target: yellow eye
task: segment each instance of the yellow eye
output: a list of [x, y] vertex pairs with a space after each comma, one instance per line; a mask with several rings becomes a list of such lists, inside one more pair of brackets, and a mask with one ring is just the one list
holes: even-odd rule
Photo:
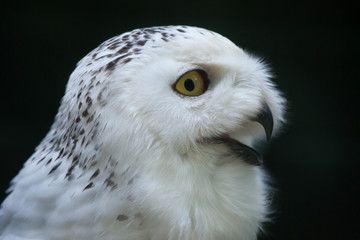
[[207, 78], [207, 73], [202, 70], [194, 70], [189, 72], [188, 72], [181, 76], [174, 85], [174, 89], [180, 93], [184, 95], [191, 96], [197, 96], [203, 94], [207, 89], [209, 82]]

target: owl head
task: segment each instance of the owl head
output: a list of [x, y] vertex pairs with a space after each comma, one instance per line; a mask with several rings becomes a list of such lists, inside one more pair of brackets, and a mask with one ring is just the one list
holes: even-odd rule
[[171, 152], [181, 156], [185, 156], [220, 147], [228, 154], [232, 154], [253, 165], [260, 165], [262, 161], [258, 150], [254, 147], [259, 139], [269, 139], [272, 134], [276, 133], [284, 121], [284, 99], [271, 81], [271, 75], [267, 67], [262, 61], [246, 52], [221, 35], [201, 28], [182, 26], [170, 26], [139, 29], [115, 37], [105, 42], [82, 59], [71, 76], [58, 117], [57, 129], [72, 129], [74, 135], [80, 136], [81, 130], [88, 134], [78, 140], [93, 146], [106, 146], [107, 151], [117, 151], [122, 155], [126, 150], [131, 156], [151, 149], [155, 152]]

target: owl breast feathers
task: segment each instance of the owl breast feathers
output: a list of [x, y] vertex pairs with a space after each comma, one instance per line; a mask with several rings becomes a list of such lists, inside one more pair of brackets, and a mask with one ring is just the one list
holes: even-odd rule
[[255, 239], [269, 213], [267, 178], [262, 166], [263, 160], [258, 148], [277, 133], [284, 121], [283, 117], [285, 101], [270, 79], [271, 75], [265, 64], [247, 53], [219, 34], [200, 28], [184, 26], [165, 26], [139, 29], [111, 38], [84, 57], [71, 75], [57, 115], [51, 129], [13, 181], [0, 211], [0, 240], [62, 240], [177, 239], [188, 240], [237, 239], [246, 240]]

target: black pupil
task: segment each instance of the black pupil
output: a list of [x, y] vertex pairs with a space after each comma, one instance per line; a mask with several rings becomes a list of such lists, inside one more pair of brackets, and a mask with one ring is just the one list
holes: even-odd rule
[[190, 79], [186, 79], [184, 83], [185, 89], [190, 92], [194, 90], [195, 86], [194, 81]]

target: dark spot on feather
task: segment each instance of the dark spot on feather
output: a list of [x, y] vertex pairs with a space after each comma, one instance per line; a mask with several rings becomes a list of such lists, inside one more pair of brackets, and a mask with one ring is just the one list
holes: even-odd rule
[[106, 181], [106, 187], [112, 187], [116, 184], [111, 180], [110, 179]]
[[93, 182], [91, 182], [82, 190], [84, 191], [93, 187], [94, 186]]
[[106, 57], [108, 56], [106, 55], [102, 55], [104, 56], [101, 56], [94, 60], [97, 61]]
[[81, 146], [83, 146], [85, 141], [85, 135], [82, 139], [81, 144]]
[[95, 178], [99, 175], [100, 171], [101, 170], [97, 169], [90, 178], [90, 180], [94, 179]]
[[124, 221], [128, 219], [129, 217], [123, 214], [119, 214], [116, 219], [118, 221]]
[[94, 116], [94, 114], [92, 114], [88, 119], [86, 123], [88, 124], [89, 123], [93, 120]]
[[117, 188], [117, 184], [115, 184], [115, 182], [111, 179], [114, 177], [115, 173], [113, 172], [112, 171], [107, 179], [105, 179], [104, 183], [106, 186], [107, 187], [111, 187], [111, 191], [115, 190]]
[[85, 110], [82, 114], [83, 117], [86, 117], [88, 114], [88, 110], [86, 108]]
[[90, 106], [92, 105], [92, 99], [88, 96], [86, 99], [86, 103]]
[[146, 28], [148, 29], [144, 29], [144, 31], [150, 33], [150, 34], [154, 34], [158, 31], [152, 30], [154, 29]]
[[59, 153], [56, 159], [55, 160], [55, 161], [59, 159], [60, 157], [61, 159], [61, 154]]
[[131, 201], [129, 202], [133, 202], [135, 199], [131, 194], [127, 196], [126, 200]]
[[137, 45], [144, 46], [147, 41], [148, 40], [141, 40], [137, 42]]
[[128, 181], [127, 185], [129, 185], [133, 184], [134, 180], [134, 178], [132, 178]]
[[46, 158], [44, 157], [38, 161], [37, 164], [38, 164], [44, 160]]
[[129, 171], [130, 167], [130, 166], [120, 175], [123, 176]]
[[141, 49], [137, 48], [136, 48], [132, 50], [134, 51], [132, 52], [137, 53], [141, 51]]
[[117, 61], [114, 60], [112, 61], [107, 64], [105, 69], [108, 71], [113, 71], [117, 62]]
[[79, 162], [79, 155], [77, 155], [75, 156], [74, 157], [72, 161], [72, 164], [75, 165]]
[[100, 68], [99, 69], [95, 71], [96, 70], [91, 71], [92, 76], [94, 76], [98, 74], [102, 71], [102, 67]]
[[95, 151], [99, 151], [101, 148], [103, 144], [103, 143], [99, 144], [95, 144], [94, 149]]
[[65, 157], [69, 152], [70, 151], [65, 151], [62, 156], [63, 157]]
[[129, 38], [129, 34], [127, 34], [123, 36], [122, 39], [124, 41], [128, 40]]
[[98, 94], [97, 99], [98, 101], [102, 101], [102, 91]]
[[47, 161], [46, 165], [48, 165], [52, 160], [52, 158], [51, 158]]
[[51, 174], [60, 166], [61, 162], [60, 162], [54, 166], [50, 171], [48, 174], [49, 176]]
[[119, 54], [123, 54], [127, 52], [128, 52], [128, 50], [132, 47], [129, 45], [127, 45], [123, 47], [116, 52]]
[[74, 147], [75, 149], [74, 145], [70, 151], [68, 158], [71, 157], [74, 151]]
[[128, 59], [124, 59], [123, 62], [125, 64], [131, 61], [133, 59], [131, 58], [126, 58]]
[[88, 146], [91, 142], [92, 139], [89, 139], [86, 144], [85, 147], [89, 147]]
[[97, 161], [95, 161], [91, 163], [90, 168], [93, 167], [97, 164]]
[[73, 170], [75, 166], [74, 163], [68, 170], [66, 174], [65, 178], [67, 177], [71, 177], [69, 176], [71, 175]]

